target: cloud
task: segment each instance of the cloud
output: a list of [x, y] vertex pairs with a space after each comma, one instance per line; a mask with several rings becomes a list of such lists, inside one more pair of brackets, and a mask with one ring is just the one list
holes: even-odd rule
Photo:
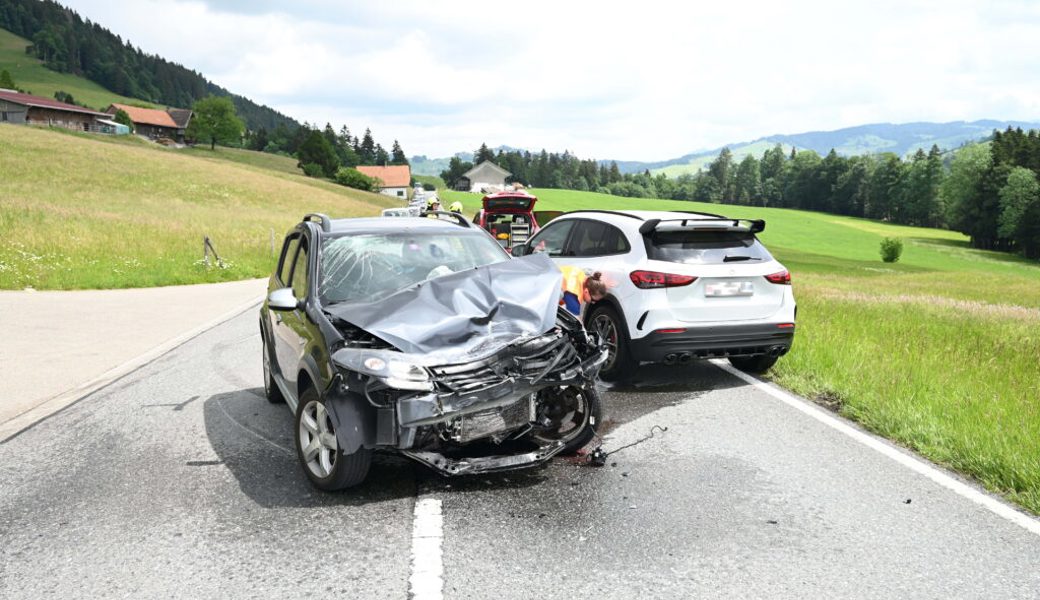
[[1040, 31], [1040, 6], [1027, 2], [911, 2], [891, 0], [860, 4], [808, 0], [801, 2], [680, 3], [646, 0], [636, 3], [530, 0], [522, 5], [468, 1], [446, 3], [406, 0], [384, 3], [297, 0], [290, 4], [268, 0], [144, 0], [118, 5], [102, 0], [70, 0], [71, 7], [143, 48], [197, 70], [220, 85], [303, 120], [363, 131], [368, 126], [384, 146], [398, 139], [408, 153], [444, 156], [482, 144], [572, 151], [582, 157], [655, 160], [772, 134], [838, 128], [867, 122], [993, 118], [1034, 119], [1040, 110], [1040, 55], [1031, 48]]

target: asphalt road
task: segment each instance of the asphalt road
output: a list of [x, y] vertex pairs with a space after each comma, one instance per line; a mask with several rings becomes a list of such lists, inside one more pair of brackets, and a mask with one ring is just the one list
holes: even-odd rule
[[414, 509], [419, 498], [441, 502], [444, 598], [661, 598], [692, 597], [793, 598], [1040, 598], [1040, 536], [947, 489], [710, 364], [646, 370], [635, 383], [606, 391], [606, 451], [645, 438], [656, 424], [669, 430], [610, 456], [602, 469], [561, 458], [536, 471], [448, 480], [392, 455], [378, 458], [369, 481], [358, 490], [331, 496], [310, 488], [293, 456], [290, 413], [263, 400], [256, 313], [251, 311], [200, 336], [150, 364], [0, 444], [0, 598], [73, 597], [196, 598], [275, 597], [409, 598]]

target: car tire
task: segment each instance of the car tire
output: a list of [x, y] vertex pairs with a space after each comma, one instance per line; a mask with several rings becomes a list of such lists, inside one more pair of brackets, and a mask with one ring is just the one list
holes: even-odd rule
[[305, 474], [315, 487], [326, 492], [338, 491], [361, 484], [367, 476], [371, 463], [372, 451], [361, 446], [354, 453], [346, 454], [340, 450], [333, 425], [327, 411], [325, 403], [314, 388], [309, 388], [301, 394], [295, 421], [295, 438], [298, 458]]
[[626, 325], [610, 305], [604, 305], [593, 309], [588, 318], [587, 325], [588, 329], [597, 333], [601, 340], [605, 340], [610, 348], [610, 355], [600, 371], [600, 378], [606, 381], [613, 381], [622, 380], [632, 375], [638, 365], [631, 357]]
[[761, 355], [756, 356], [732, 357], [727, 358], [732, 366], [742, 371], [753, 374], [763, 374], [771, 368], [778, 360], [779, 356]]
[[[572, 455], [589, 443], [596, 435], [602, 419], [602, 403], [597, 391], [593, 385], [587, 386], [564, 386], [542, 390], [539, 394], [550, 394], [554, 396], [549, 412], [543, 415], [552, 425], [540, 428], [533, 436], [534, 440], [540, 444], [564, 443], [561, 454]], [[561, 396], [572, 394], [569, 399]]]
[[[285, 398], [280, 389], [274, 380], [271, 365], [270, 351], [265, 338], [262, 344], [262, 358], [265, 396], [268, 401], [273, 404], [285, 403]], [[261, 338], [266, 337], [261, 329]]]

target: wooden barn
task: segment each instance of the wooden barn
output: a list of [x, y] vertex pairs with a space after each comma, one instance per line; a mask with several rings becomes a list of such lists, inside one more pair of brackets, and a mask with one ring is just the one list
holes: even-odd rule
[[168, 111], [144, 108], [121, 104], [111, 104], [106, 111], [110, 115], [115, 115], [119, 109], [127, 113], [134, 125], [135, 134], [155, 139], [160, 138], [168, 138], [183, 143], [186, 129], [191, 117], [191, 111], [183, 109], [169, 109]]
[[102, 132], [97, 120], [101, 118], [107, 118], [109, 115], [83, 107], [64, 103], [53, 99], [25, 94], [10, 90], [0, 89], [0, 123], [7, 123], [58, 127], [87, 132]]

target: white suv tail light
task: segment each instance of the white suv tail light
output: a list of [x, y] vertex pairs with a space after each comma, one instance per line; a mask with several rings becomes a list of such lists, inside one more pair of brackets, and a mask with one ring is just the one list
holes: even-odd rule
[[637, 288], [644, 289], [650, 289], [685, 286], [691, 284], [698, 278], [694, 276], [665, 273], [652, 271], [637, 270], [630, 273], [629, 277], [632, 282]]
[[785, 285], [791, 285], [791, 276], [788, 270], [784, 270], [782, 271], [765, 276], [766, 280], [774, 284]]

